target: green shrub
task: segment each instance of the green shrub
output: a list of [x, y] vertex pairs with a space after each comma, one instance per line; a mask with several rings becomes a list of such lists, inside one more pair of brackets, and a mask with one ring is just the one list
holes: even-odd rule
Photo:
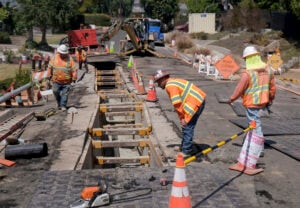
[[198, 33], [191, 33], [190, 35], [193, 39], [197, 39], [206, 40], [208, 39], [208, 34], [204, 32], [200, 32]]
[[31, 71], [30, 69], [24, 70], [26, 69], [22, 69], [22, 70], [17, 72], [16, 75], [15, 80], [16, 78], [16, 84], [15, 88], [21, 87], [22, 86], [30, 82], [31, 80]]
[[10, 78], [0, 81], [0, 91], [4, 91], [9, 87], [12, 82], [13, 82], [14, 78]]
[[267, 36], [262, 34], [256, 33], [250, 38], [250, 43], [253, 44], [261, 46], [265, 46], [269, 44], [269, 41], [267, 37], [265, 37]]
[[38, 43], [34, 41], [30, 41], [28, 39], [25, 43], [25, 48], [32, 49], [36, 49], [38, 47]]
[[7, 60], [8, 63], [13, 63], [15, 58], [17, 58], [16, 53], [14, 51], [10, 50], [4, 50], [3, 53], [5, 56], [6, 54]]
[[85, 14], [84, 16], [85, 20], [85, 24], [94, 24], [98, 26], [110, 26], [111, 24], [111, 20], [109, 16], [105, 14]]
[[11, 44], [12, 43], [8, 33], [6, 32], [0, 32], [0, 44]]

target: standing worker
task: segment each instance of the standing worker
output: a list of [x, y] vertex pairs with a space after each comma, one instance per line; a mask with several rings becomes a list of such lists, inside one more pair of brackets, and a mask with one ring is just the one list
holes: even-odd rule
[[[252, 120], [256, 120], [256, 127], [255, 131], [259, 136], [263, 137], [262, 127], [260, 115], [260, 111], [265, 110], [265, 108], [269, 108], [272, 104], [275, 97], [276, 89], [274, 75], [272, 71], [261, 59], [260, 54], [254, 46], [249, 46], [244, 49], [243, 53], [243, 57], [246, 63], [246, 70], [242, 71], [241, 78], [229, 100], [229, 103], [232, 103], [240, 97], [243, 99], [243, 105], [246, 109], [246, 114], [249, 125]], [[262, 157], [264, 154], [264, 150], [262, 150], [261, 155]]]
[[75, 65], [74, 61], [70, 55], [69, 56], [68, 47], [65, 45], [61, 45], [57, 48], [57, 52], [51, 59], [48, 66], [48, 70], [50, 73], [50, 78], [53, 84], [52, 88], [57, 102], [58, 108], [59, 109], [63, 111], [65, 111], [67, 107], [68, 95], [71, 87], [71, 83], [75, 83], [77, 79], [77, 70], [75, 69]]
[[163, 70], [158, 70], [154, 76], [154, 81], [157, 82], [159, 87], [166, 90], [171, 101], [178, 115], [182, 129], [183, 136], [180, 148], [185, 157], [192, 155], [192, 145], [194, 133], [194, 129], [199, 118], [205, 106], [205, 102], [206, 94], [194, 84], [186, 80], [177, 78], [171, 78], [169, 73]]
[[83, 69], [82, 68], [82, 65], [83, 63], [86, 70], [86, 73], [88, 73], [87, 57], [87, 54], [85, 50], [84, 51], [82, 46], [78, 46], [75, 54], [77, 62], [78, 62], [79, 66], [79, 70]]

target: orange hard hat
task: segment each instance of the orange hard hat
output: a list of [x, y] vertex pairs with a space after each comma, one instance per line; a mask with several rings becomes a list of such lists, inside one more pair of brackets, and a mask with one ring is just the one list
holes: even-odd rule
[[161, 78], [166, 77], [168, 76], [168, 78], [170, 74], [164, 70], [157, 70], [154, 76], [154, 82], [156, 82], [161, 79]]

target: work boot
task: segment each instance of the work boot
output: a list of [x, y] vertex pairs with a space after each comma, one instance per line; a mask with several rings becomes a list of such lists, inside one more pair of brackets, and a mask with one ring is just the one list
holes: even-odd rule
[[179, 152], [181, 151], [181, 147], [179, 146], [175, 146], [174, 149], [174, 151]]
[[68, 109], [65, 107], [61, 107], [61, 111], [64, 112]]

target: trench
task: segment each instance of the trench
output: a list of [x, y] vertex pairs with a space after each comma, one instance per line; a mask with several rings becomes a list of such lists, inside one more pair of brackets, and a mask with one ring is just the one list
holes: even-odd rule
[[115, 61], [104, 60], [90, 63], [95, 67], [95, 91], [98, 96], [98, 104], [94, 114], [95, 115], [93, 120], [88, 128], [88, 138], [81, 157], [76, 169], [97, 169], [123, 167], [136, 167], [140, 166], [149, 167], [162, 167], [162, 160], [156, 150], [150, 138], [152, 128], [150, 116], [146, 104], [134, 92], [130, 92], [128, 84], [128, 75], [123, 72], [123, 68]]

